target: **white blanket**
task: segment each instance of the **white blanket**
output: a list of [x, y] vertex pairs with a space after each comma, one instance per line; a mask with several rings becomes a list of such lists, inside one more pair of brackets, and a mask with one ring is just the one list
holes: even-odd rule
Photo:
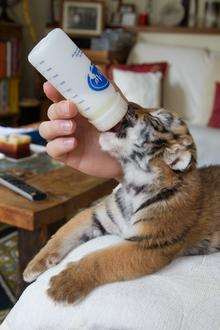
[[155, 274], [132, 281], [106, 285], [95, 290], [83, 301], [74, 305], [54, 304], [47, 296], [45, 292], [51, 275], [56, 274], [71, 260], [76, 260], [91, 251], [114, 244], [120, 240], [116, 237], [110, 236], [96, 239], [85, 244], [69, 254], [61, 264], [46, 272], [34, 283], [28, 287], [1, 327], [0, 330], [61, 330], [132, 330], [181, 330], [220, 330], [220, 253], [206, 256], [179, 258], [166, 268]]
[[[46, 290], [50, 277], [59, 272], [70, 261], [77, 260], [89, 252], [117, 243], [119, 239], [112, 236], [98, 238], [83, 245], [73, 251], [57, 266], [40, 276], [38, 280], [27, 288], [0, 328], [0, 330], [102, 330], [212, 330], [220, 330], [220, 253], [207, 256], [202, 256], [179, 258], [158, 273], [132, 281], [110, 284], [96, 289], [83, 301], [74, 305], [55, 304], [46, 296]], [[220, 164], [220, 131], [195, 127], [190, 128], [198, 145], [199, 165]]]

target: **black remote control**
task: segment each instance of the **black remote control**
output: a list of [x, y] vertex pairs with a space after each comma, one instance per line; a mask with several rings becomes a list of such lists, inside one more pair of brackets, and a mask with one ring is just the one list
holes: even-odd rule
[[0, 184], [1, 184], [6, 187], [17, 193], [30, 200], [31, 201], [39, 201], [43, 200], [47, 198], [47, 194], [27, 184], [22, 180], [9, 174], [5, 174], [4, 173], [0, 174]]

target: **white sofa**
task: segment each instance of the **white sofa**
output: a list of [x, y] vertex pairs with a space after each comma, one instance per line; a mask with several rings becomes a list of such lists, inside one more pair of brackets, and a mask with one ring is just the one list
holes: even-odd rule
[[[119, 238], [111, 236], [106, 236], [86, 243], [70, 253], [60, 264], [40, 276], [38, 280], [27, 288], [0, 328], [2, 330], [71, 330], [75, 329], [80, 330], [169, 330], [220, 330], [220, 253], [207, 256], [200, 256], [179, 258], [156, 274], [132, 281], [106, 285], [95, 290], [83, 301], [74, 305], [55, 304], [46, 296], [46, 290], [50, 277], [59, 272], [70, 261], [78, 259], [87, 253], [117, 243]], [[199, 165], [220, 164], [220, 130], [190, 125], [190, 129], [194, 137], [198, 147]], [[191, 98], [194, 94], [196, 99], [201, 96], [192, 92], [188, 104], [188, 110], [194, 108], [193, 117], [187, 112], [188, 119], [192, 118], [200, 120], [197, 115], [204, 115], [204, 109], [200, 112], [195, 109]], [[140, 44], [131, 53], [140, 59], [143, 54], [143, 49], [141, 44], [141, 54], [136, 53]], [[203, 124], [208, 120], [208, 114], [201, 119]], [[178, 104], [178, 100], [175, 100], [174, 105]], [[174, 82], [177, 77], [174, 73]], [[172, 102], [169, 97], [167, 102]]]

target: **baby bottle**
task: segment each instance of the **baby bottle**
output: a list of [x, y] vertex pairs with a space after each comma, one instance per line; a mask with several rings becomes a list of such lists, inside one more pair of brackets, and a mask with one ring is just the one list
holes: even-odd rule
[[107, 131], [113, 127], [123, 118], [127, 111], [128, 105], [119, 93], [102, 73], [85, 55], [73, 42], [62, 29], [57, 28], [52, 31], [36, 45], [30, 53], [28, 57], [29, 62], [63, 95], [67, 99], [73, 101], [76, 105], [81, 115], [85, 117], [100, 131]]

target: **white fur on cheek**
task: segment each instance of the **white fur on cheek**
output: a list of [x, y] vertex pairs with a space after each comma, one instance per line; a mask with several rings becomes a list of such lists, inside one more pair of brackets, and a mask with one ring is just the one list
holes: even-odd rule
[[99, 142], [101, 147], [103, 151], [111, 151], [115, 146], [115, 134], [110, 132], [106, 132], [108, 133], [101, 133], [100, 137], [99, 138]]
[[101, 134], [99, 140], [100, 145], [102, 150], [107, 152], [112, 156], [116, 158], [120, 158], [122, 154], [123, 156], [124, 151], [124, 147], [122, 141], [122, 139], [117, 138], [116, 134], [115, 133], [107, 132]]

